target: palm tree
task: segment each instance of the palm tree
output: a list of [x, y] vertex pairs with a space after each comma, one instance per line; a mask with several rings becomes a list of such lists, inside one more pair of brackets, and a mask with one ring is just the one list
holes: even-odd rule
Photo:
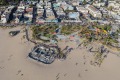
[[86, 5], [87, 1], [85, 0], [83, 1], [83, 5]]

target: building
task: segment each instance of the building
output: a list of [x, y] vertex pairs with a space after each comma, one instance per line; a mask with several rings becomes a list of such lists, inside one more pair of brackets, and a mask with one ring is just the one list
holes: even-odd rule
[[16, 24], [20, 22], [20, 20], [17, 16], [15, 19], [15, 22]]
[[72, 5], [68, 4], [64, 1], [65, 2], [61, 2], [61, 6], [63, 9], [64, 10], [74, 10], [74, 7]]
[[79, 19], [79, 15], [80, 17], [79, 12], [69, 12], [68, 17], [71, 19], [77, 19], [75, 20]]
[[1, 21], [0, 22], [3, 23], [7, 23], [8, 17], [9, 19], [9, 14], [5, 14], [5, 13], [1, 15]]
[[79, 19], [76, 20], [74, 19], [70, 20], [63, 20], [60, 22], [65, 23], [81, 23], [83, 22]]
[[53, 6], [54, 8], [62, 6], [61, 5], [61, 3], [53, 3]]
[[75, 0], [77, 1], [73, 1], [71, 2], [73, 6], [79, 6], [79, 1]]
[[52, 9], [51, 8], [47, 8], [46, 10], [46, 14], [47, 18], [54, 19], [55, 17]]
[[86, 7], [80, 6], [78, 6], [76, 7], [77, 11], [81, 12], [83, 14], [88, 14], [88, 9], [84, 8]]
[[58, 17], [60, 18], [64, 18], [66, 15], [62, 8], [58, 7], [57, 9], [56, 7], [56, 12]]
[[14, 19], [14, 23], [16, 23], [16, 24], [21, 22], [22, 20], [23, 22], [22, 18], [25, 11], [25, 7], [26, 7], [25, 3], [21, 1], [17, 8], [16, 12], [14, 14], [13, 12]]
[[17, 8], [18, 11], [23, 12], [25, 9], [25, 4], [21, 1], [18, 7]]
[[43, 7], [39, 4], [37, 4], [37, 14], [38, 16], [42, 16], [44, 12], [44, 11]]
[[31, 23], [32, 23], [33, 13], [33, 7], [27, 6], [25, 10], [26, 12], [24, 14], [24, 23], [28, 24]]
[[101, 8], [99, 7], [105, 6], [105, 2], [103, 2], [96, 1], [91, 5]]
[[97, 9], [93, 6], [91, 5], [86, 5], [86, 10], [87, 8], [89, 12], [93, 17], [97, 18], [101, 18], [102, 17], [102, 13]]
[[45, 8], [51, 8], [51, 3], [49, 1], [46, 1], [44, 2]]
[[3, 13], [1, 16], [1, 18], [0, 22], [3, 23], [7, 23], [9, 19], [11, 13], [14, 7], [15, 6], [9, 6]]
[[115, 1], [109, 1], [108, 8], [112, 7], [112, 11], [113, 11], [120, 15], [120, 3], [118, 3]]
[[73, 22], [77, 23], [81, 23], [82, 22], [79, 17], [80, 16], [79, 12], [69, 12], [68, 15], [68, 20], [67, 18], [62, 20], [62, 22], [69, 23], [69, 22], [73, 23]]
[[58, 23], [58, 19], [46, 19], [45, 22], [48, 23]]
[[45, 23], [45, 19], [41, 18], [42, 17], [37, 17], [36, 22], [38, 24], [44, 24]]

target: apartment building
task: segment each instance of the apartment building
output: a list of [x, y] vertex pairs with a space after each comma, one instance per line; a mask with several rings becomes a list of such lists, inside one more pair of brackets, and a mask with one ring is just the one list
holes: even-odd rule
[[86, 5], [86, 10], [87, 8], [89, 12], [93, 17], [97, 18], [101, 18], [102, 16], [101, 12], [93, 6], [91, 5]]

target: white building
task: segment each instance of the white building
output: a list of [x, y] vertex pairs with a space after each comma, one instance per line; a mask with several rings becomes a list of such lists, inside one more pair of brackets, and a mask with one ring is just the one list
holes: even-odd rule
[[112, 11], [116, 12], [119, 16], [120, 14], [120, 3], [118, 3], [115, 1], [109, 1], [108, 8], [111, 7], [112, 7]]
[[58, 7], [56, 10], [57, 15], [60, 16], [65, 16], [66, 15], [64, 11], [63, 12], [62, 8]]
[[46, 10], [46, 14], [47, 18], [55, 18], [54, 14], [51, 8], [47, 9]]
[[88, 9], [85, 9], [87, 8], [80, 6], [75, 7], [77, 8], [77, 11], [81, 12], [83, 14], [88, 14]]
[[86, 5], [86, 10], [87, 8], [89, 12], [93, 17], [97, 18], [101, 18], [102, 16], [101, 12], [93, 6], [91, 5]]
[[17, 8], [17, 10], [22, 12], [23, 10], [24, 12], [25, 6], [21, 1], [19, 5]]
[[79, 1], [72, 1], [72, 5], [75, 6], [79, 6]]
[[42, 8], [44, 7], [39, 4], [41, 3], [37, 3], [36, 8], [37, 6], [37, 15], [39, 16], [43, 15], [44, 9]]
[[1, 17], [1, 21], [0, 22], [2, 23], [6, 23], [7, 21], [6, 15], [4, 14], [2, 14]]
[[47, 1], [45, 1], [45, 8], [51, 8], [51, 3]]
[[0, 22], [3, 23], [7, 23], [7, 22], [9, 18], [9, 16], [11, 12], [14, 7], [15, 6], [9, 6], [4, 12], [1, 16], [1, 21]]
[[19, 23], [19, 18], [16, 17], [15, 19], [15, 23]]
[[79, 19], [75, 20], [62, 20], [62, 22], [71, 23], [79, 23], [83, 22]]
[[31, 12], [24, 14], [25, 17], [32, 18], [33, 16], [32, 12]]
[[92, 5], [100, 8], [101, 7], [105, 6], [105, 1], [101, 2], [102, 1], [96, 1], [98, 0], [94, 1]]

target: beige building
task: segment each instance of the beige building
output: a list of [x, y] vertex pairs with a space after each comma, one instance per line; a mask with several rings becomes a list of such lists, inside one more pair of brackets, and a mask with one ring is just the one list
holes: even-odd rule
[[77, 11], [81, 12], [83, 14], [88, 14], [88, 9], [85, 9], [87, 8], [80, 6], [75, 7], [77, 8]]
[[91, 5], [86, 5], [86, 10], [87, 8], [89, 12], [93, 17], [97, 18], [101, 18], [102, 16], [101, 12], [93, 6]]

